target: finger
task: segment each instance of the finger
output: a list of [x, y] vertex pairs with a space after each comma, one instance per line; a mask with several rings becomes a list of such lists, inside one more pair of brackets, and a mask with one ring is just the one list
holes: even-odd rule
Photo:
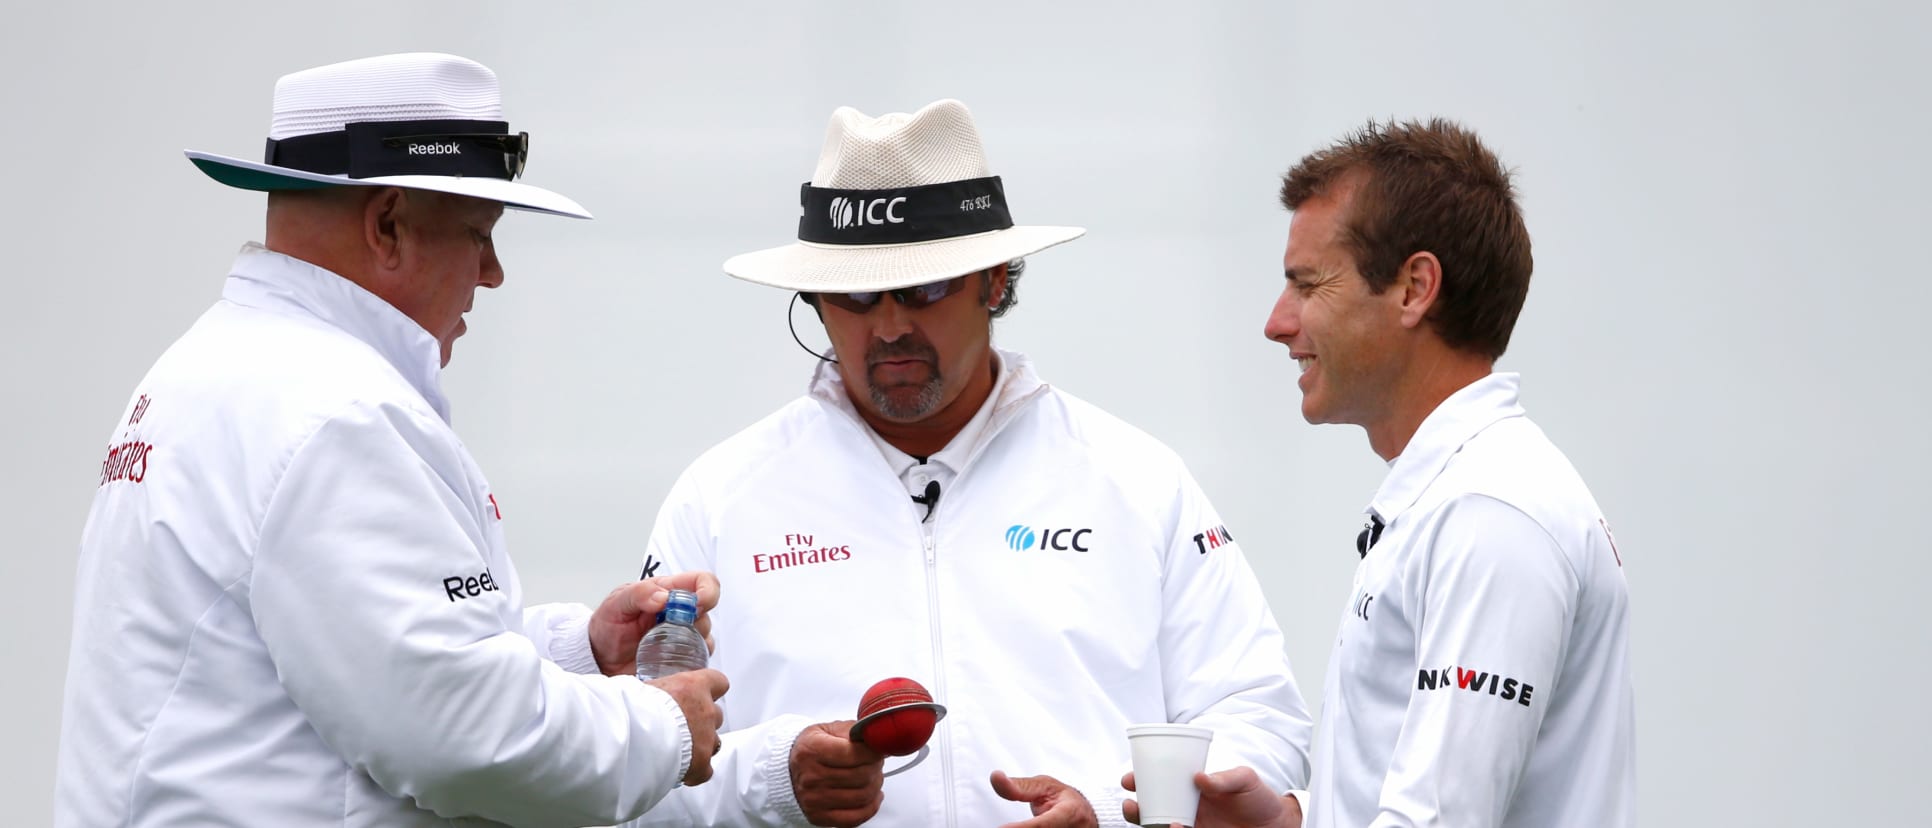
[[725, 674], [715, 669], [707, 668], [691, 672], [703, 681], [705, 690], [709, 693], [711, 699], [715, 701], [727, 693], [730, 687], [730, 681]]
[[713, 573], [705, 571], [689, 571], [663, 576], [657, 576], [642, 582], [652, 584], [655, 588], [664, 590], [679, 589], [693, 592], [696, 596], [700, 614], [715, 608], [719, 600], [721, 589], [719, 581]]
[[1129, 798], [1123, 800], [1121, 804], [1123, 817], [1128, 823], [1138, 824], [1140, 821], [1140, 811], [1136, 800]]
[[654, 583], [658, 578], [626, 584], [617, 588], [606, 601], [605, 606], [615, 611], [617, 621], [621, 623], [638, 623], [640, 619], [648, 621], [668, 602], [669, 591]]
[[829, 744], [833, 740], [842, 744], [839, 750], [849, 751], [849, 766], [860, 766], [883, 762], [885, 755], [875, 750], [861, 741], [853, 737], [851, 731], [856, 722], [851, 719], [820, 724], [818, 734], [828, 740], [827, 749], [832, 750]]
[[1018, 802], [1031, 802], [1043, 796], [1051, 790], [1051, 786], [1040, 784], [1041, 777], [1028, 777], [1017, 780], [1012, 779], [1002, 771], [996, 769], [991, 776], [991, 782], [994, 792], [1005, 799]]
[[712, 618], [707, 614], [702, 614], [696, 619], [695, 628], [705, 640], [707, 647], [707, 651], [715, 654], [716, 646], [711, 633], [712, 625]]
[[877, 792], [867, 801], [856, 805], [821, 811], [823, 821], [814, 819], [812, 824], [836, 826], [858, 826], [871, 819], [883, 804], [883, 792]]
[[883, 766], [884, 755], [863, 744], [850, 738], [851, 720], [816, 724], [808, 728], [797, 738], [797, 748], [816, 763], [833, 768], [860, 768], [870, 766]]
[[1136, 791], [1134, 773], [1130, 771], [1122, 777], [1121, 782], [1122, 787], [1129, 791]]
[[1196, 773], [1194, 779], [1197, 788], [1207, 795], [1230, 795], [1258, 788], [1262, 785], [1258, 776], [1253, 769], [1243, 766], [1212, 774]]
[[[864, 791], [883, 783], [883, 774], [876, 769], [852, 768], [829, 768], [821, 767], [811, 771], [808, 777], [801, 779], [801, 785], [811, 790], [840, 791]], [[844, 807], [854, 807], [862, 802], [857, 800], [848, 804]]]
[[814, 824], [827, 824], [819, 819], [835, 812], [849, 812], [865, 810], [881, 797], [882, 791], [878, 789], [843, 789], [805, 788], [797, 792], [799, 804]]
[[[709, 696], [709, 700], [714, 702], [728, 692], [730, 685], [729, 679], [721, 672], [713, 668], [704, 668], [669, 675], [647, 681], [646, 684], [658, 687], [683, 702], [681, 691], [693, 684], [697, 685], [694, 690], [705, 693]], [[721, 724], [721, 711], [714, 705], [708, 705], [711, 713], [717, 716]]]
[[1026, 820], [1010, 823], [1001, 828], [1063, 828], [1070, 826], [1093, 825], [1094, 821], [1090, 819], [1082, 819], [1080, 807], [1070, 802], [1060, 802], [1042, 812], [1036, 807], [1035, 816]]
[[861, 743], [844, 738], [834, 738], [828, 737], [821, 742], [817, 740], [807, 746], [806, 752], [815, 762], [829, 768], [844, 769], [869, 769], [883, 766], [884, 755]]
[[690, 572], [691, 579], [690, 585], [681, 587], [695, 593], [701, 613], [714, 609], [718, 604], [721, 597], [721, 585], [715, 574], [707, 571]]

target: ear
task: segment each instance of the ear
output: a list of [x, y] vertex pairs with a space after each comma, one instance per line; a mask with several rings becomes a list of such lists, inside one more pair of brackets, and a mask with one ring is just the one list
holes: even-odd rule
[[366, 202], [363, 209], [363, 227], [365, 244], [379, 271], [397, 270], [402, 266], [402, 215], [406, 202], [406, 196], [400, 188], [384, 187]]
[[1008, 282], [1008, 265], [1003, 263], [992, 268], [987, 271], [987, 305], [989, 310], [997, 308], [1004, 299]]
[[1414, 328], [1423, 323], [1440, 293], [1442, 277], [1441, 263], [1433, 253], [1424, 251], [1412, 254], [1398, 269], [1396, 284], [1401, 297], [1401, 324], [1406, 328]]

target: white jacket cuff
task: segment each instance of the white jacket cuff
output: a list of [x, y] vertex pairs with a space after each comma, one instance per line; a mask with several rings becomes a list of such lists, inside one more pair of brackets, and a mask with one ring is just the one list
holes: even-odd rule
[[1123, 790], [1116, 788], [1095, 790], [1083, 789], [1079, 791], [1087, 800], [1095, 813], [1099, 825], [1105, 828], [1115, 828], [1119, 826], [1133, 826], [1134, 823], [1127, 822], [1122, 812]]
[[1305, 823], [1309, 814], [1308, 790], [1288, 790], [1284, 795], [1293, 798], [1296, 802], [1300, 809], [1302, 819]]
[[809, 826], [792, 786], [790, 767], [792, 748], [799, 734], [812, 723], [804, 717], [788, 716], [772, 721], [767, 735], [766, 754], [761, 763], [766, 786], [766, 810], [779, 816], [784, 825]]
[[680, 758], [676, 786], [682, 787], [682, 781], [690, 769], [693, 758], [693, 739], [688, 722], [680, 705], [669, 693], [655, 686], [640, 682], [646, 696], [657, 701], [658, 705], [669, 712], [670, 716], [677, 723]]
[[[553, 662], [567, 671], [580, 674], [599, 675], [602, 671], [596, 661], [588, 636], [589, 613], [568, 615], [552, 620], [549, 654]], [[682, 723], [681, 710], [678, 720]], [[689, 737], [687, 732], [686, 739], [688, 744]]]

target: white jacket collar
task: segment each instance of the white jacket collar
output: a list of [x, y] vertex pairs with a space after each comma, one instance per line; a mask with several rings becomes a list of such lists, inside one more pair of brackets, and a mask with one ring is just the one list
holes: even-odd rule
[[1519, 373], [1493, 373], [1453, 393], [1425, 418], [1398, 457], [1390, 463], [1391, 469], [1367, 509], [1386, 524], [1414, 504], [1466, 443], [1496, 422], [1526, 415], [1518, 400]]
[[[1027, 404], [1050, 388], [1036, 373], [1029, 358], [1018, 352], [996, 349], [994, 355], [999, 371], [993, 391], [974, 417], [948, 445], [928, 460], [942, 463], [955, 473], [962, 472]], [[841, 412], [880, 447], [895, 474], [901, 474], [911, 458], [902, 452], [884, 450], [890, 446], [866, 423], [849, 397], [835, 363], [822, 361], [815, 371], [808, 394], [829, 407]]]
[[405, 378], [447, 423], [450, 416], [447, 400], [440, 388], [441, 352], [439, 343], [424, 328], [384, 300], [336, 273], [250, 242], [240, 250], [223, 290], [223, 298], [240, 305], [280, 314], [316, 320], [338, 329], [373, 348]]

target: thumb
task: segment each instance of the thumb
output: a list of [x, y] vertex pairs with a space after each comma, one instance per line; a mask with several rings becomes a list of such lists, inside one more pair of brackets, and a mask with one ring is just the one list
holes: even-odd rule
[[999, 796], [1006, 800], [1020, 802], [1030, 802], [1044, 794], [1043, 786], [1037, 777], [1028, 777], [1017, 780], [1012, 779], [1002, 771], [996, 769], [991, 776], [992, 787]]
[[1245, 767], [1239, 767], [1211, 774], [1205, 773], [1195, 773], [1194, 780], [1196, 786], [1204, 795], [1230, 795], [1259, 786], [1259, 778], [1252, 769]]
[[614, 591], [614, 597], [620, 599], [612, 603], [612, 608], [617, 614], [617, 620], [621, 622], [634, 622], [641, 618], [648, 620], [668, 602], [669, 591], [649, 581], [639, 581], [624, 585]]

